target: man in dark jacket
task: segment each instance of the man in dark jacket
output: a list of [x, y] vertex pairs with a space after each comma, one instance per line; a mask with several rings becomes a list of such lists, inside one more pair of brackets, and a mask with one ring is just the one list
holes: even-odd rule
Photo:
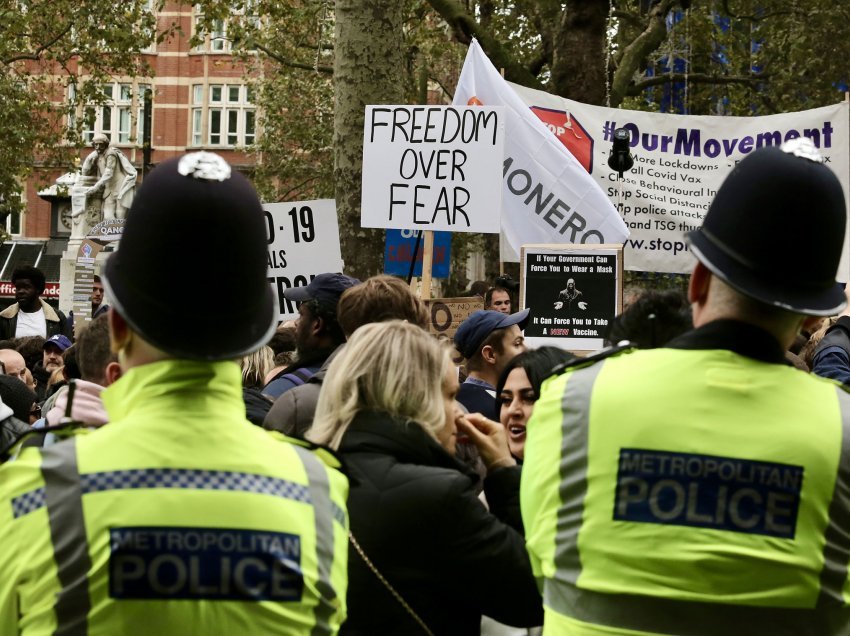
[[9, 457], [3, 451], [9, 447], [14, 445], [16, 441], [22, 438], [30, 429], [29, 424], [15, 417], [12, 408], [4, 404], [0, 400], [0, 462], [6, 461]]
[[[99, 316], [107, 313], [109, 309], [109, 305], [104, 303], [104, 288], [100, 276], [94, 274], [93, 279], [91, 298], [91, 314], [90, 319], [93, 320]], [[68, 315], [69, 330], [74, 334], [76, 327], [74, 314], [71, 310]]]
[[0, 313], [0, 340], [29, 336], [38, 336], [49, 338], [54, 335], [61, 334], [71, 337], [67, 319], [61, 311], [55, 310], [46, 302], [40, 298], [46, 284], [44, 273], [34, 267], [27, 266], [15, 269], [10, 280], [15, 287], [16, 302]]
[[[361, 326], [365, 324], [395, 319], [401, 319], [424, 328], [428, 321], [428, 315], [422, 302], [411, 291], [408, 285], [400, 279], [385, 275], [378, 275], [345, 291], [340, 298], [337, 308], [338, 321], [347, 339]], [[293, 437], [303, 438], [312, 423], [321, 387], [329, 366], [343, 345], [339, 346], [325, 361], [318, 371], [302, 385], [292, 388], [277, 399], [263, 422], [265, 428], [278, 431]]]
[[284, 369], [265, 386], [263, 393], [275, 399], [293, 388], [301, 385], [317, 372], [322, 365], [338, 346], [345, 341], [345, 337], [337, 321], [337, 303], [345, 290], [359, 283], [359, 280], [337, 273], [325, 273], [317, 276], [306, 286], [290, 288], [284, 291], [284, 298], [300, 303], [298, 308], [299, 316], [296, 322], [296, 346], [298, 361]]
[[484, 310], [476, 311], [459, 326], [454, 338], [455, 346], [467, 361], [468, 376], [461, 387], [456, 399], [470, 412], [478, 412], [495, 421], [499, 420], [498, 410], [496, 404], [495, 386], [502, 371], [510, 360], [527, 349], [521, 331], [528, 322], [529, 309], [514, 314], [506, 315], [496, 311]]
[[[818, 345], [813, 356], [812, 372], [819, 376], [834, 379], [850, 387], [850, 309], [845, 309], [840, 315], [834, 325], [830, 327]], [[845, 291], [850, 301], [850, 292]]]

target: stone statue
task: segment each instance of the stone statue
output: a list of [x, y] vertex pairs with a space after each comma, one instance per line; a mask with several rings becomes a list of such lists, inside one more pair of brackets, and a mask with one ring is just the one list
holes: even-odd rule
[[72, 185], [69, 191], [71, 202], [70, 214], [67, 223], [71, 229], [71, 239], [83, 239], [94, 226], [103, 219], [102, 200], [98, 197], [90, 197], [85, 194], [98, 180], [98, 176], [84, 176], [80, 174], [75, 174], [76, 180]]
[[132, 200], [136, 181], [137, 172], [132, 164], [119, 149], [110, 146], [110, 140], [105, 134], [98, 134], [93, 137], [92, 143], [95, 150], [85, 160], [82, 167], [82, 177], [97, 177], [96, 181], [83, 192], [89, 199], [102, 192], [102, 219], [106, 220], [120, 218], [124, 218]]

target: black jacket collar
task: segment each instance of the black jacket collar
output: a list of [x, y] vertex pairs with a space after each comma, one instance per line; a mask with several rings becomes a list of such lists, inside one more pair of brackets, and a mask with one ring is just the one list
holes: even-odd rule
[[477, 480], [477, 475], [445, 450], [418, 424], [411, 420], [405, 421], [386, 413], [373, 411], [364, 411], [357, 414], [344, 435], [338, 451], [343, 455], [357, 453], [377, 453], [391, 456], [401, 463], [419, 464], [454, 469], [462, 472], [471, 478]]
[[669, 342], [665, 347], [677, 349], [698, 350], [723, 349], [760, 361], [770, 363], [787, 364], [784, 350], [778, 341], [769, 333], [757, 326], [734, 320], [724, 319], [711, 322], [701, 327], [685, 333]]

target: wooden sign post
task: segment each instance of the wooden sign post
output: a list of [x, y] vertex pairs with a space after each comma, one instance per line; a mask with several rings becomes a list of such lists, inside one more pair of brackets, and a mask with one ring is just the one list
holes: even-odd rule
[[432, 269], [434, 244], [434, 233], [430, 230], [424, 230], [424, 245], [422, 271], [422, 283], [420, 289], [420, 299], [427, 300], [431, 298]]

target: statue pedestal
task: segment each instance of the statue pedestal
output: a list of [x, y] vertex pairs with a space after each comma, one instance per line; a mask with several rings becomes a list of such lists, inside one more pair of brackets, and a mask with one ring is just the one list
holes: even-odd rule
[[[123, 231], [124, 219], [102, 221], [91, 227], [85, 238], [71, 238], [60, 262], [60, 305], [64, 307], [73, 307], [75, 327], [76, 331], [91, 320], [91, 297], [93, 286], [93, 276], [102, 266], [110, 254], [103, 249], [108, 245], [117, 245]], [[109, 299], [105, 297], [103, 302], [109, 305]]]
[[[109, 254], [101, 254], [99, 258], [92, 259], [91, 263], [84, 266], [87, 271], [87, 289], [74, 289], [78, 279], [77, 271], [81, 264], [78, 264], [77, 258], [80, 253], [80, 247], [83, 243], [84, 238], [73, 238], [68, 241], [68, 247], [62, 254], [62, 258], [59, 262], [59, 305], [66, 314], [69, 309], [74, 309], [74, 323], [79, 324], [81, 318], [85, 321], [85, 316], [79, 316], [77, 307], [88, 302], [88, 312], [91, 313], [91, 307], [92, 275], [102, 267]], [[108, 303], [105, 298], [103, 302]]]
[[[97, 176], [84, 176], [78, 174], [73, 184], [69, 190], [71, 201], [71, 212], [68, 219], [71, 230], [71, 235], [66, 249], [62, 256], [60, 263], [60, 307], [66, 308], [77, 307], [84, 300], [90, 302], [92, 279], [94, 272], [94, 261], [91, 262], [88, 274], [88, 295], [83, 299], [86, 290], [75, 290], [77, 261], [81, 245], [92, 228], [101, 220], [102, 212], [102, 200], [98, 197], [87, 197], [85, 191], [96, 183]], [[84, 317], [78, 316], [75, 310], [75, 323]]]

